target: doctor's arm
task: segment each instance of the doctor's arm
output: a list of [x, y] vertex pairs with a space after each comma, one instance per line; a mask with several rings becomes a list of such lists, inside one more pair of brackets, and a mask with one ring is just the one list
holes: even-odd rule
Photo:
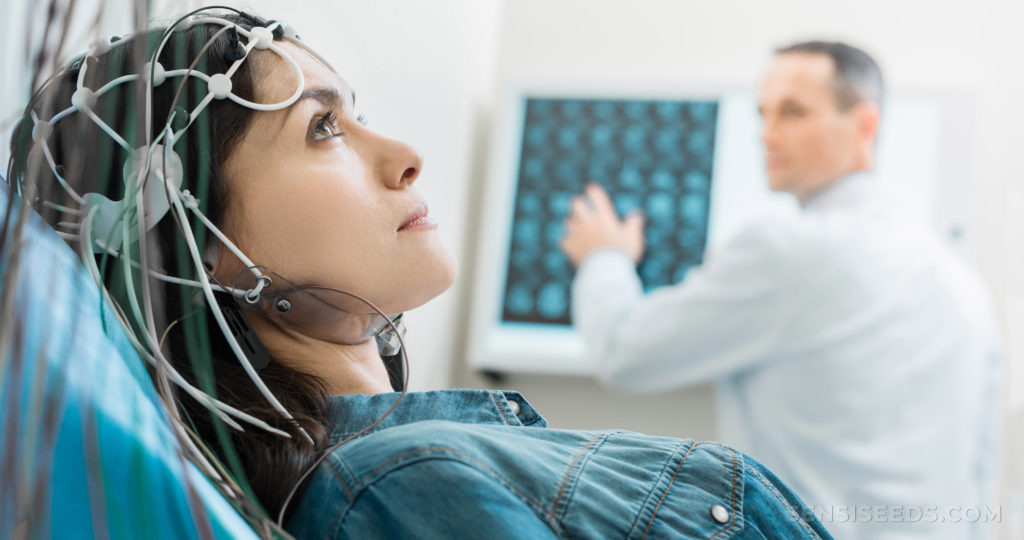
[[[777, 228], [751, 226], [713, 254], [699, 267], [693, 269], [682, 283], [661, 288], [644, 295], [635, 267], [642, 253], [642, 232], [639, 253], [628, 242], [636, 240], [636, 232], [628, 232], [627, 223], [619, 222], [603, 191], [595, 194], [588, 188], [592, 206], [574, 205], [563, 248], [579, 267], [572, 288], [572, 317], [603, 382], [612, 386], [636, 390], [659, 390], [710, 381], [771, 360], [780, 348], [781, 339], [796, 306], [792, 296], [793, 266], [782, 249]], [[600, 232], [614, 230], [607, 213], [619, 227], [617, 236]]]

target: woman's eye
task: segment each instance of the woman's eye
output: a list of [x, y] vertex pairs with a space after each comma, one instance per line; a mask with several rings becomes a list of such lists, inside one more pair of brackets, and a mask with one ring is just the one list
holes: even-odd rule
[[327, 139], [341, 134], [337, 124], [337, 117], [335, 112], [331, 111], [316, 120], [311, 133], [311, 139], [315, 141]]

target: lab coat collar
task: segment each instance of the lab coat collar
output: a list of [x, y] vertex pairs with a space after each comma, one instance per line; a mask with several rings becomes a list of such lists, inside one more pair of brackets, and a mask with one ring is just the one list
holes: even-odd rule
[[880, 197], [880, 189], [873, 171], [862, 170], [850, 173], [834, 181], [813, 195], [802, 203], [802, 207], [805, 212], [819, 212], [842, 208], [865, 206], [877, 202]]

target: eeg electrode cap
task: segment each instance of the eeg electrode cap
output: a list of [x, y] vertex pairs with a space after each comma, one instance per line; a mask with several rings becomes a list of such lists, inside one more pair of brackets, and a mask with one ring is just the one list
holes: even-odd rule
[[219, 73], [210, 77], [208, 84], [208, 91], [217, 99], [223, 99], [231, 93], [232, 87], [232, 82], [226, 74]]
[[273, 33], [268, 27], [254, 27], [249, 31], [250, 35], [249, 38], [251, 42], [255, 42], [255, 49], [265, 49], [269, 48], [273, 41], [274, 37]]
[[144, 76], [146, 80], [150, 80], [150, 74], [152, 68], [152, 85], [156, 87], [160, 86], [166, 79], [166, 73], [162, 65], [158, 62], [154, 61], [145, 65], [144, 72]]
[[96, 100], [96, 96], [92, 90], [86, 87], [82, 87], [74, 92], [71, 97], [71, 103], [76, 109], [82, 111], [87, 110], [91, 110], [95, 104]]
[[45, 139], [52, 130], [52, 125], [49, 121], [38, 120], [35, 124], [32, 130], [32, 137], [33, 141], [37, 141], [41, 139]]

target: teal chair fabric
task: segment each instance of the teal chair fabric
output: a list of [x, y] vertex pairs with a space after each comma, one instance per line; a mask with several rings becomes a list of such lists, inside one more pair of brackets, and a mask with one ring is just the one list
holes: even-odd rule
[[[62, 239], [31, 211], [21, 236], [20, 263], [12, 316], [0, 320], [4, 342], [0, 342], [0, 529], [0, 537], [77, 538], [255, 538], [256, 534], [192, 464], [180, 458], [167, 415], [139, 358], [80, 261]], [[12, 234], [8, 226], [0, 259], [0, 276], [11, 270]], [[6, 211], [8, 199], [6, 183], [0, 181], [0, 219]]]

